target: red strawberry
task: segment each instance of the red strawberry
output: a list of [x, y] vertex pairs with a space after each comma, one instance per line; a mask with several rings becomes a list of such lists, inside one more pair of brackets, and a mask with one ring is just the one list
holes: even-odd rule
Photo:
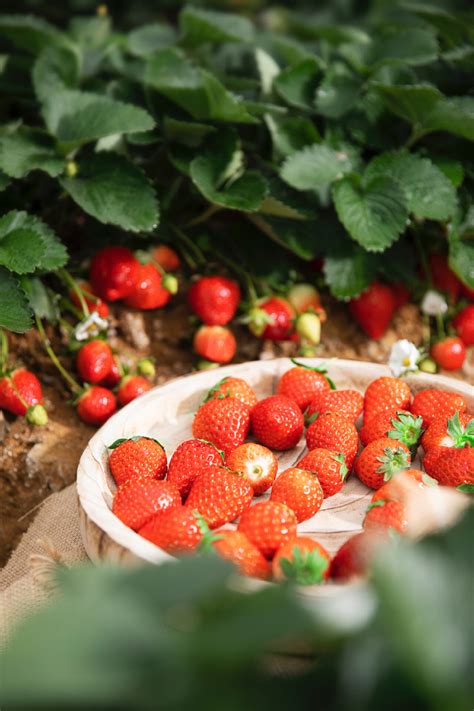
[[370, 442], [383, 437], [388, 437], [402, 442], [412, 451], [416, 448], [423, 431], [423, 422], [422, 418], [414, 415], [406, 410], [398, 410], [394, 412], [381, 413], [377, 416], [372, 418], [361, 427], [359, 434], [362, 444], [366, 447]]
[[138, 531], [140, 535], [161, 548], [169, 554], [177, 556], [189, 553], [196, 549], [209, 529], [200, 514], [185, 506], [169, 508], [165, 511], [156, 515]]
[[406, 498], [410, 491], [410, 485], [416, 484], [417, 487], [422, 488], [426, 486], [435, 486], [438, 482], [432, 478], [425, 472], [415, 469], [406, 469], [397, 473], [386, 483], [374, 492], [371, 501], [374, 502], [380, 499], [391, 501], [398, 501], [402, 503], [406, 503]]
[[97, 426], [104, 424], [117, 410], [117, 402], [114, 394], [106, 388], [99, 386], [93, 386], [86, 389], [77, 402], [77, 412], [79, 416], [84, 422]]
[[112, 508], [113, 513], [126, 525], [136, 531], [143, 527], [154, 515], [171, 507], [181, 506], [181, 498], [177, 487], [171, 482], [154, 479], [148, 476], [142, 476], [129, 479], [119, 487], [114, 497]]
[[461, 291], [463, 296], [467, 299], [472, 302], [474, 302], [474, 288], [469, 287], [468, 285], [462, 282], [461, 283]]
[[177, 485], [183, 500], [187, 496], [196, 477], [205, 469], [211, 465], [219, 466], [223, 464], [224, 459], [222, 453], [213, 445], [205, 441], [197, 439], [191, 439], [181, 443], [176, 449], [169, 462], [167, 479]]
[[221, 467], [211, 465], [197, 476], [193, 483], [185, 505], [199, 512], [203, 517], [211, 529], [216, 528], [237, 518], [249, 507], [253, 496], [253, 490], [247, 480]]
[[369, 567], [378, 549], [387, 539], [383, 529], [376, 529], [378, 530], [365, 531], [354, 536], [347, 540], [338, 550], [331, 562], [330, 577], [338, 582], [345, 582], [357, 577], [366, 575]]
[[193, 436], [198, 439], [202, 439], [210, 442], [227, 454], [244, 442], [247, 436], [250, 424], [250, 411], [248, 407], [238, 400], [226, 397], [222, 399], [213, 399], [206, 402], [199, 408], [195, 415], [192, 427]]
[[464, 484], [474, 485], [474, 448], [455, 448], [433, 447], [426, 454], [423, 460], [423, 465], [427, 473], [442, 485], [447, 486], [457, 487]]
[[273, 485], [278, 469], [278, 462], [273, 452], [265, 447], [255, 443], [249, 443], [241, 445], [232, 451], [226, 458], [226, 464], [228, 468], [242, 476], [249, 482], [253, 489], [254, 495], [260, 495]]
[[31, 372], [24, 368], [19, 368], [0, 378], [0, 408], [8, 411], [18, 416], [24, 416], [36, 406], [43, 404], [43, 394], [41, 384], [37, 377]]
[[328, 497], [336, 494], [342, 489], [348, 471], [343, 455], [337, 452], [321, 448], [314, 448], [299, 461], [296, 466], [302, 469], [308, 470], [316, 475], [323, 490], [324, 497]]
[[388, 376], [383, 376], [371, 382], [367, 388], [365, 393], [364, 404], [364, 424], [374, 417], [378, 417], [385, 413], [393, 413], [399, 410], [408, 410], [411, 400], [411, 393], [410, 389], [406, 383], [396, 378]]
[[151, 262], [146, 264], [140, 264], [134, 282], [133, 287], [124, 300], [126, 305], [132, 308], [143, 310], [148, 310], [160, 308], [167, 304], [171, 297], [170, 291], [165, 288], [162, 283], [162, 276]]
[[176, 271], [180, 266], [180, 258], [174, 249], [165, 244], [158, 244], [152, 251], [152, 257], [161, 267], [166, 272]]
[[279, 548], [272, 562], [273, 577], [277, 580], [290, 580], [299, 585], [314, 585], [322, 582], [329, 577], [330, 556], [324, 547], [313, 539], [306, 537], [297, 537], [285, 543]]
[[379, 499], [370, 503], [368, 507], [363, 524], [365, 530], [377, 529], [382, 528], [389, 529], [393, 529], [403, 534], [407, 527], [406, 512], [404, 504], [398, 501]]
[[405, 284], [401, 283], [391, 284], [391, 289], [395, 299], [395, 308], [398, 310], [407, 303], [410, 299], [410, 292]]
[[466, 413], [456, 413], [450, 418], [443, 417], [433, 420], [422, 437], [421, 442], [423, 448], [426, 452], [433, 447], [439, 446], [460, 448], [469, 446], [474, 448], [474, 417]]
[[324, 498], [323, 490], [317, 476], [313, 472], [299, 468], [293, 467], [281, 473], [276, 480], [273, 486], [270, 500], [285, 504], [295, 512], [298, 523], [313, 517], [321, 508]]
[[291, 338], [293, 331], [293, 321], [295, 314], [290, 304], [287, 300], [280, 297], [273, 296], [260, 302], [249, 312], [249, 327], [252, 333], [258, 337], [275, 341], [287, 340]]
[[[81, 281], [77, 284], [81, 291], [90, 312], [96, 311], [102, 318], [107, 318], [109, 314], [109, 309], [107, 304], [95, 295], [89, 282]], [[77, 292], [72, 288], [69, 293], [69, 297], [73, 304], [79, 308], [81, 308], [81, 303]]]
[[431, 254], [429, 257], [429, 262], [431, 274], [434, 286], [441, 291], [446, 292], [450, 297], [452, 302], [456, 303], [461, 290], [461, 283], [457, 277], [448, 265], [446, 257], [436, 254]]
[[235, 530], [221, 530], [217, 535], [213, 545], [216, 550], [221, 557], [234, 563], [242, 575], [253, 577], [265, 580], [269, 578], [271, 570], [269, 562], [264, 557], [259, 550], [242, 532]]
[[251, 411], [251, 428], [254, 435], [259, 442], [269, 448], [281, 451], [291, 449], [297, 445], [303, 433], [304, 427], [304, 420], [301, 411], [296, 403], [288, 398], [280, 395], [276, 395], [264, 399], [258, 402]]
[[228, 328], [221, 326], [211, 326], [203, 325], [196, 331], [193, 342], [194, 349], [197, 354], [206, 360], [222, 364], [230, 362], [235, 355], [237, 346], [235, 338], [233, 334]]
[[347, 419], [335, 413], [328, 413], [318, 417], [308, 428], [306, 434], [306, 440], [309, 451], [317, 448], [321, 448], [335, 451], [344, 455], [348, 470], [351, 470], [357, 453], [359, 440], [357, 431], [353, 423]]
[[215, 386], [209, 390], [206, 397], [206, 401], [212, 399], [221, 399], [224, 397], [229, 397], [239, 400], [250, 408], [252, 408], [257, 402], [257, 397], [254, 391], [246, 381], [242, 379], [228, 376], [219, 381]]
[[312, 415], [318, 415], [333, 412], [345, 417], [352, 422], [356, 422], [363, 409], [364, 403], [364, 397], [356, 390], [346, 389], [348, 390], [334, 390], [318, 393], [315, 398], [311, 401], [305, 414], [310, 420]]
[[109, 458], [109, 464], [112, 475], [119, 486], [131, 479], [147, 476], [156, 479], [164, 479], [167, 469], [167, 460], [165, 451], [159, 442], [149, 437], [138, 436], [127, 439], [119, 439], [110, 446], [111, 452]]
[[357, 322], [369, 337], [375, 339], [381, 338], [390, 323], [396, 307], [396, 300], [393, 291], [386, 285], [376, 282], [374, 282], [359, 296], [349, 302], [349, 308], [350, 312]]
[[330, 382], [325, 376], [326, 370], [301, 364], [296, 361], [292, 361], [297, 366], [285, 372], [278, 382], [277, 390], [277, 394], [285, 396], [290, 398], [296, 402], [302, 411], [305, 411], [311, 401], [321, 393], [329, 392], [331, 388]]
[[130, 294], [134, 287], [140, 268], [140, 264], [129, 249], [119, 246], [105, 247], [93, 257], [91, 264], [90, 279], [94, 292], [106, 301], [115, 301], [124, 298]]
[[452, 324], [455, 329], [457, 334], [461, 339], [465, 346], [474, 345], [474, 304], [470, 304], [461, 310], [453, 320]]
[[99, 384], [108, 388], [114, 388], [120, 382], [122, 375], [122, 369], [119, 360], [114, 356], [111, 368], [108, 374], [104, 380]]
[[430, 425], [432, 421], [441, 417], [451, 418], [456, 412], [462, 413], [466, 411], [467, 407], [466, 401], [462, 395], [436, 389], [427, 389], [416, 394], [410, 409], [413, 414], [423, 418], [423, 425], [425, 428]]
[[238, 524], [238, 530], [244, 533], [250, 541], [254, 543], [267, 559], [271, 559], [279, 548], [288, 540], [295, 538], [297, 531], [297, 521], [294, 512], [286, 505], [273, 501], [265, 501], [256, 504], [243, 513]]
[[188, 292], [188, 302], [193, 312], [207, 325], [225, 325], [232, 320], [237, 310], [240, 300], [240, 288], [236, 282], [223, 276], [211, 276], [203, 277], [193, 283]]
[[78, 373], [83, 381], [96, 384], [104, 380], [109, 374], [113, 366], [113, 354], [109, 344], [102, 340], [96, 339], [89, 342], [82, 346], [78, 352], [76, 358], [76, 365]]
[[152, 385], [148, 380], [141, 376], [137, 375], [128, 375], [121, 379], [118, 391], [118, 399], [121, 406], [124, 406], [133, 400], [151, 389]]
[[370, 443], [361, 453], [355, 463], [355, 472], [360, 480], [367, 486], [374, 489], [378, 489], [396, 473], [403, 469], [409, 468], [411, 460], [409, 449], [402, 443], [389, 438], [381, 438]]
[[447, 337], [431, 346], [430, 353], [432, 357], [439, 366], [445, 370], [452, 371], [460, 369], [464, 362], [466, 355], [466, 349], [463, 341], [458, 337]]

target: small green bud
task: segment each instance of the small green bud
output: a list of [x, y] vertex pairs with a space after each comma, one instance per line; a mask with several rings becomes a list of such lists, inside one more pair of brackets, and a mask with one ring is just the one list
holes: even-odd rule
[[72, 160], [68, 160], [66, 163], [65, 168], [65, 172], [67, 177], [72, 178], [76, 176], [79, 171], [79, 167], [77, 163], [76, 162]]
[[299, 316], [296, 322], [296, 330], [299, 335], [309, 343], [313, 345], [316, 345], [320, 343], [321, 335], [321, 325], [320, 320], [316, 314], [311, 312], [306, 312]]
[[423, 372], [434, 374], [437, 372], [437, 365], [435, 361], [430, 357], [425, 357], [418, 365], [419, 370]]
[[156, 369], [153, 360], [149, 358], [141, 358], [137, 363], [137, 371], [142, 375], [150, 378], [154, 378], [156, 374]]
[[166, 273], [163, 277], [162, 282], [163, 287], [167, 290], [173, 295], [174, 295], [178, 292], [179, 284], [177, 277], [171, 274]]
[[46, 410], [43, 405], [37, 404], [29, 408], [25, 416], [27, 421], [31, 424], [38, 426], [43, 426], [47, 424], [48, 420], [48, 415]]
[[217, 368], [220, 367], [219, 363], [208, 361], [203, 359], [198, 361], [196, 365], [196, 369], [200, 371], [212, 370]]

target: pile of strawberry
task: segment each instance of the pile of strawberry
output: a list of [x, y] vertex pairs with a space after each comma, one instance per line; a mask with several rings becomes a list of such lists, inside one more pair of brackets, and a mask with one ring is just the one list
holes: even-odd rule
[[[124, 524], [175, 557], [210, 548], [236, 565], [241, 574], [263, 579], [292, 580], [300, 584], [316, 584], [328, 579], [346, 580], [365, 571], [376, 547], [386, 539], [391, 528], [403, 535], [409, 522], [401, 481], [407, 476], [421, 488], [437, 484], [466, 487], [474, 484], [474, 419], [466, 413], [467, 406], [463, 396], [435, 389], [418, 392], [413, 398], [407, 383], [391, 377], [382, 377], [369, 384], [364, 397], [357, 390], [336, 390], [325, 370], [295, 363], [279, 380], [276, 394], [258, 401], [253, 389], [243, 379], [228, 377], [217, 383], [195, 415], [192, 428], [193, 439], [181, 442], [168, 463], [166, 453], [158, 440], [139, 436], [113, 443], [108, 465], [118, 487], [111, 508]], [[344, 544], [333, 559], [321, 544], [298, 533], [297, 524], [316, 516], [325, 499], [340, 492], [351, 471], [375, 492], [364, 521], [364, 530]], [[294, 449], [303, 435], [306, 426], [307, 453], [295, 465], [279, 474], [276, 452]], [[410, 467], [419, 442], [425, 451], [424, 472]], [[359, 433], [355, 423], [362, 415], [363, 423]], [[254, 498], [266, 493], [264, 499], [252, 505]], [[250, 432], [257, 442], [246, 442]]]

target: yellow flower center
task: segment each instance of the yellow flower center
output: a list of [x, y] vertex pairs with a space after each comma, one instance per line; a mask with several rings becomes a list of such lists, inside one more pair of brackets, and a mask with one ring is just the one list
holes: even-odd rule
[[409, 357], [405, 357], [403, 360], [403, 365], [406, 366], [410, 366], [411, 362]]

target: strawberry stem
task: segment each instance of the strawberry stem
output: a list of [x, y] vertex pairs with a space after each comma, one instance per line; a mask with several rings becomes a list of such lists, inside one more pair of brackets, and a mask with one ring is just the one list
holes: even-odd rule
[[8, 338], [4, 330], [0, 328], [0, 376], [4, 375], [7, 369], [8, 353], [9, 351]]
[[36, 323], [39, 334], [45, 350], [51, 360], [76, 395], [80, 395], [83, 390], [73, 377], [70, 375], [60, 362], [53, 349], [52, 349], [50, 341], [46, 334], [42, 321], [38, 316], [35, 316]]
[[186, 222], [185, 228], [190, 228], [196, 226], [205, 222], [216, 213], [223, 209], [220, 205], [211, 204], [199, 215], [187, 223]]
[[64, 283], [70, 287], [74, 292], [77, 296], [81, 306], [84, 316], [89, 316], [90, 314], [89, 308], [83, 294], [82, 290], [75, 279], [72, 276], [66, 269], [59, 269], [57, 273]]
[[[187, 248], [189, 257], [188, 261], [192, 269], [197, 270], [199, 266], [205, 266], [207, 261], [204, 254], [190, 238], [180, 229], [171, 223], [171, 227], [174, 232], [181, 241]], [[190, 253], [194, 256], [191, 258], [189, 253]]]

